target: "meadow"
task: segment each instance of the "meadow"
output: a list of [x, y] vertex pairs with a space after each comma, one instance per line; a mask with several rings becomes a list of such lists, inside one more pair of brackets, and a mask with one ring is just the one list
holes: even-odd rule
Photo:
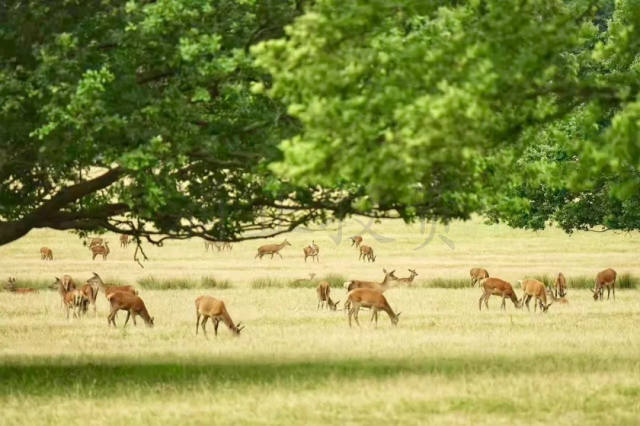
[[[119, 329], [107, 328], [108, 303], [100, 293], [97, 316], [66, 320], [56, 292], [44, 289], [34, 296], [0, 292], [0, 424], [159, 424], [358, 424], [376, 422], [411, 424], [437, 423], [442, 424], [637, 424], [640, 414], [640, 293], [637, 289], [616, 291], [616, 301], [594, 302], [587, 289], [569, 288], [569, 305], [552, 305], [547, 314], [516, 310], [510, 302], [502, 313], [497, 298], [490, 299], [490, 310], [478, 312], [478, 288], [437, 288], [437, 282], [464, 282], [471, 266], [483, 266], [492, 274], [514, 282], [526, 276], [550, 275], [562, 270], [567, 277], [591, 277], [608, 266], [633, 277], [640, 276], [636, 248], [637, 234], [595, 233], [565, 234], [555, 228], [538, 233], [484, 225], [478, 220], [431, 228], [388, 221], [371, 226], [380, 241], [368, 232], [362, 235], [378, 254], [376, 264], [360, 262], [347, 237], [362, 232], [363, 225], [353, 219], [342, 226], [342, 239], [336, 244], [337, 224], [325, 230], [295, 232], [284, 236], [293, 244], [282, 251], [284, 259], [252, 259], [263, 239], [235, 244], [231, 252], [205, 252], [201, 241], [168, 242], [164, 247], [146, 247], [150, 259], [142, 269], [132, 261], [133, 247], [119, 248], [116, 236], [107, 235], [112, 251], [107, 261], [91, 260], [89, 251], [74, 234], [42, 230], [0, 249], [0, 265], [5, 276], [14, 275], [22, 283], [46, 283], [67, 272], [82, 282], [95, 270], [108, 281], [137, 285], [155, 323], [155, 328], [123, 326], [124, 314], [118, 316]], [[396, 269], [396, 275], [408, 276], [407, 268], [415, 268], [420, 275], [412, 288], [392, 288], [385, 293], [393, 309], [402, 313], [396, 328], [382, 312], [377, 329], [368, 322], [369, 312], [360, 312], [361, 328], [348, 328], [345, 312], [317, 311], [315, 291], [307, 286], [291, 289], [289, 282], [313, 272], [319, 276], [382, 279], [382, 268]], [[194, 299], [204, 293], [224, 299], [233, 319], [247, 325], [241, 336], [236, 338], [221, 324], [218, 337], [195, 335]], [[313, 240], [321, 246], [319, 264], [302, 261], [302, 247]], [[38, 250], [43, 244], [54, 249], [54, 262], [40, 261]], [[345, 290], [334, 286], [331, 296], [344, 302]]]

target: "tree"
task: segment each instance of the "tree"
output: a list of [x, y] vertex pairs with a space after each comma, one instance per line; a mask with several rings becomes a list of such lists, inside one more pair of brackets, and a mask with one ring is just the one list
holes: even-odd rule
[[83, 232], [111, 230], [160, 243], [167, 238], [199, 237], [227, 241], [275, 235], [312, 220], [322, 220], [325, 214], [313, 204], [323, 202], [340, 207], [329, 193], [280, 181], [265, 165], [279, 158], [278, 141], [299, 131], [299, 122], [288, 115], [280, 103], [250, 91], [251, 84], [268, 82], [269, 76], [255, 67], [248, 49], [254, 43], [283, 35], [283, 27], [302, 11], [303, 1], [260, 0], [239, 2], [234, 0], [82, 1], [68, 0], [63, 2], [9, 1], [0, 5], [0, 204], [0, 246], [21, 237], [34, 228], [45, 227]]
[[[280, 143], [285, 158], [272, 167], [278, 174], [293, 181], [330, 186], [345, 180], [365, 188], [366, 199], [359, 204], [363, 211], [376, 206], [394, 206], [405, 219], [418, 216], [436, 219], [467, 218], [473, 212], [489, 213], [494, 220], [504, 219], [516, 226], [541, 227], [549, 219], [562, 220], [567, 230], [601, 224], [610, 225], [618, 207], [635, 208], [640, 181], [638, 172], [640, 107], [637, 59], [640, 48], [640, 9], [633, 0], [605, 1], [516, 0], [445, 1], [429, 2], [406, 0], [401, 2], [321, 0], [288, 29], [286, 38], [264, 42], [253, 49], [260, 65], [273, 75], [273, 85], [256, 87], [288, 105], [288, 112], [302, 122], [302, 131]], [[564, 151], [571, 160], [551, 161], [540, 156], [530, 165], [517, 161], [524, 155], [533, 155], [540, 146]], [[637, 228], [636, 214], [627, 214], [628, 221], [614, 226]], [[590, 204], [599, 202], [603, 211], [595, 213]], [[541, 136], [553, 139], [541, 144]]]

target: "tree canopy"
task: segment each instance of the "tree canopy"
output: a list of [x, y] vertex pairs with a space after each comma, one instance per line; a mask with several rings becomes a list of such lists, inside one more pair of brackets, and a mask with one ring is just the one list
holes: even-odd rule
[[604, 1], [514, 0], [433, 1], [337, 0], [175, 0], [133, 1], [105, 0], [46, 2], [15, 0], [0, 5], [0, 245], [12, 241], [37, 227], [89, 231], [112, 230], [159, 243], [166, 238], [198, 237], [230, 241], [278, 234], [305, 223], [353, 214], [444, 220], [469, 217], [474, 211], [518, 227], [541, 228], [552, 219], [568, 231], [602, 225], [614, 229], [639, 229], [639, 97], [640, 8], [635, 0]]

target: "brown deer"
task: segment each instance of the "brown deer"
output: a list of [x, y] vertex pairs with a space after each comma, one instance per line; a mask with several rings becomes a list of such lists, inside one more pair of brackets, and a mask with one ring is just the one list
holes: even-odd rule
[[345, 282], [344, 284], [348, 291], [351, 291], [357, 288], [366, 288], [382, 292], [386, 291], [390, 286], [390, 282], [398, 279], [394, 276], [395, 269], [388, 273], [386, 269], [383, 269], [383, 273], [386, 275], [381, 283], [369, 281], [353, 280]]
[[359, 260], [367, 261], [371, 262], [375, 262], [376, 258], [372, 247], [365, 245], [361, 245], [359, 248]]
[[303, 248], [305, 264], [307, 260], [307, 257], [311, 257], [313, 262], [314, 258], [318, 263], [319, 261], [319, 246], [316, 245], [314, 240], [313, 242], [312, 240], [312, 244], [308, 246]]
[[554, 300], [547, 304], [547, 299], [546, 288], [543, 282], [533, 279], [527, 279], [519, 281], [523, 291], [523, 295], [521, 305], [526, 305], [529, 312], [530, 310], [529, 303], [532, 297], [535, 297], [534, 308], [535, 313], [539, 304], [542, 312], [547, 312], [548, 308], [553, 304]]
[[350, 237], [351, 242], [352, 242], [351, 246], [354, 247], [354, 245], [357, 249], [359, 247], [363, 240], [362, 236], [356, 235], [357, 236]]
[[316, 290], [318, 298], [318, 302], [317, 309], [325, 308], [325, 303], [329, 309], [336, 311], [339, 301], [333, 302], [330, 297], [330, 292], [331, 288], [329, 282], [325, 281], [321, 281], [317, 287]]
[[217, 248], [217, 251], [220, 251], [220, 248], [215, 242], [206, 240], [204, 242], [205, 251], [208, 252], [210, 248], [213, 253], [213, 247]]
[[124, 234], [123, 234], [119, 236], [120, 245], [122, 248], [126, 248], [130, 243], [131, 240], [130, 239], [128, 235]]
[[222, 251], [227, 250], [231, 251], [233, 247], [231, 243], [227, 242], [222, 242], [221, 247], [221, 249]]
[[395, 278], [395, 281], [402, 284], [407, 284], [405, 285], [411, 286], [415, 278], [415, 277], [419, 275], [416, 271], [412, 269], [408, 269], [409, 273], [410, 271], [410, 275], [409, 277], [401, 278]]
[[347, 299], [349, 307], [348, 313], [349, 317], [349, 325], [351, 328], [351, 318], [353, 316], [357, 325], [360, 326], [358, 319], [358, 315], [360, 307], [369, 307], [373, 310], [371, 321], [375, 320], [375, 325], [377, 328], [377, 312], [381, 310], [386, 312], [389, 315], [392, 325], [397, 325], [400, 313], [396, 314], [393, 311], [382, 293], [375, 290], [364, 288], [359, 288], [350, 292]]
[[66, 318], [69, 319], [69, 313], [72, 309], [74, 318], [80, 318], [81, 314], [86, 313], [89, 302], [88, 298], [83, 294], [81, 290], [75, 289], [71, 289], [69, 285], [64, 283], [60, 278], [56, 277], [54, 284], [58, 287], [58, 291], [62, 299], [66, 312]]
[[470, 271], [471, 283], [472, 287], [475, 287], [476, 283], [483, 279], [488, 278], [489, 274], [487, 270], [482, 268], [472, 268]]
[[510, 283], [507, 282], [498, 278], [486, 278], [479, 283], [483, 290], [483, 293], [479, 300], [479, 310], [481, 310], [482, 303], [484, 300], [485, 308], [488, 309], [488, 300], [491, 295], [501, 296], [502, 300], [501, 309], [506, 310], [506, 298], [510, 298], [516, 308], [521, 308], [521, 301], [517, 299], [516, 295]]
[[559, 272], [554, 282], [554, 296], [562, 298], [566, 295], [566, 287], [567, 289], [566, 279], [562, 272]]
[[42, 260], [53, 260], [53, 253], [51, 249], [47, 247], [43, 247], [40, 249], [41, 259]]
[[[239, 323], [235, 325], [230, 316], [223, 301], [212, 297], [203, 295], [196, 298], [195, 303], [197, 319], [196, 324], [196, 336], [200, 325], [206, 338], [207, 337], [205, 325], [208, 319], [210, 318], [214, 324], [214, 331], [216, 337], [218, 333], [218, 326], [220, 321], [224, 322], [227, 326], [235, 335], [239, 335], [244, 326]], [[201, 317], [203, 317], [201, 322], [200, 323]]]
[[38, 293], [38, 290], [34, 288], [16, 287], [15, 285], [16, 281], [16, 277], [9, 277], [7, 283], [4, 285], [5, 289], [11, 292], [18, 294], [33, 294]]
[[548, 295], [553, 301], [555, 303], [563, 304], [567, 304], [569, 303], [565, 296], [560, 297], [556, 297], [554, 294], [554, 293], [553, 289], [548, 289], [547, 291]]
[[92, 253], [92, 260], [95, 260], [96, 256], [101, 255], [102, 255], [104, 261], [105, 260], [106, 260], [108, 255], [110, 252], [109, 245], [108, 247], [108, 242], [104, 241], [104, 245], [100, 245], [90, 246], [90, 249]]
[[[104, 239], [100, 237], [92, 237], [89, 243], [89, 248], [96, 246], [103, 245], [104, 241]], [[86, 245], [86, 242], [85, 243]]]
[[615, 302], [615, 283], [617, 275], [616, 271], [610, 268], [608, 268], [598, 273], [595, 280], [595, 287], [592, 291], [594, 300], [604, 300], [603, 295], [603, 291], [605, 286], [607, 289], [607, 300], [609, 300], [610, 293], [613, 291], [613, 299]]
[[138, 295], [137, 290], [133, 287], [129, 285], [123, 286], [107, 286], [100, 277], [97, 273], [93, 272], [93, 276], [87, 280], [87, 284], [95, 289], [95, 293], [97, 296], [98, 290], [102, 290], [107, 298], [111, 294], [117, 292], [121, 292], [128, 293], [132, 295]]
[[274, 254], [278, 254], [282, 260], [282, 255], [278, 252], [286, 246], [291, 246], [291, 244], [285, 239], [282, 243], [278, 244], [270, 244], [261, 246], [258, 248], [258, 252], [255, 258], [260, 258], [261, 260], [264, 255], [269, 254], [271, 255], [271, 259], [273, 259]]
[[136, 325], [136, 316], [140, 315], [148, 327], [153, 327], [154, 323], [154, 318], [150, 316], [142, 299], [136, 295], [126, 292], [117, 291], [108, 295], [107, 298], [111, 306], [110, 314], [107, 316], [109, 326], [111, 323], [116, 328], [115, 317], [118, 310], [122, 310], [127, 311], [127, 316], [123, 328], [127, 325], [129, 319], [132, 315], [134, 325]]

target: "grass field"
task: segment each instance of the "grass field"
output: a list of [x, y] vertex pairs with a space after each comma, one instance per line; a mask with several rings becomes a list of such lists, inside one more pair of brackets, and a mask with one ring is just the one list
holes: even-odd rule
[[[150, 259], [143, 270], [132, 261], [133, 248], [119, 249], [116, 236], [108, 236], [113, 250], [108, 261], [91, 261], [88, 251], [74, 235], [41, 230], [0, 249], [0, 265], [5, 276], [14, 275], [21, 282], [53, 282], [53, 276], [68, 273], [83, 281], [94, 270], [109, 279], [125, 283], [148, 282], [139, 290], [156, 324], [152, 330], [143, 326], [109, 329], [106, 322], [107, 301], [99, 294], [98, 316], [66, 321], [54, 291], [25, 296], [0, 292], [0, 424], [360, 424], [378, 422], [398, 424], [526, 424], [637, 424], [640, 417], [640, 291], [619, 289], [615, 302], [593, 302], [589, 290], [570, 289], [568, 306], [553, 305], [545, 315], [516, 310], [510, 305], [501, 313], [498, 299], [490, 299], [490, 311], [478, 312], [479, 289], [395, 288], [385, 293], [394, 310], [403, 311], [396, 329], [382, 313], [377, 330], [368, 323], [368, 312], [361, 312], [362, 328], [349, 329], [344, 312], [316, 311], [315, 292], [309, 288], [252, 288], [252, 281], [302, 279], [310, 272], [380, 280], [382, 267], [397, 269], [397, 275], [408, 275], [406, 268], [415, 267], [423, 284], [436, 279], [464, 280], [471, 266], [484, 266], [493, 275], [514, 281], [525, 276], [564, 272], [567, 277], [589, 277], [605, 267], [640, 277], [636, 245], [638, 234], [582, 233], [568, 236], [557, 230], [533, 233], [473, 222], [436, 227], [432, 241], [414, 251], [429, 235], [431, 230], [389, 221], [372, 228], [391, 242], [380, 242], [367, 233], [364, 239], [379, 253], [376, 264], [360, 263], [347, 238], [363, 228], [354, 220], [344, 226], [341, 244], [335, 246], [336, 226], [331, 231], [297, 232], [286, 236], [293, 246], [283, 249], [284, 260], [253, 260], [258, 241], [236, 244], [231, 253], [205, 253], [201, 241], [170, 242], [163, 248], [147, 248]], [[205, 293], [224, 299], [234, 320], [247, 324], [242, 336], [235, 338], [221, 325], [219, 338], [195, 336], [194, 298]], [[224, 288], [154, 290], [154, 284], [189, 280], [208, 287], [213, 279]], [[301, 248], [313, 239], [321, 246], [320, 264], [303, 264]], [[54, 249], [54, 262], [40, 262], [38, 250], [43, 244]], [[333, 288], [334, 299], [344, 300], [344, 289]]]

